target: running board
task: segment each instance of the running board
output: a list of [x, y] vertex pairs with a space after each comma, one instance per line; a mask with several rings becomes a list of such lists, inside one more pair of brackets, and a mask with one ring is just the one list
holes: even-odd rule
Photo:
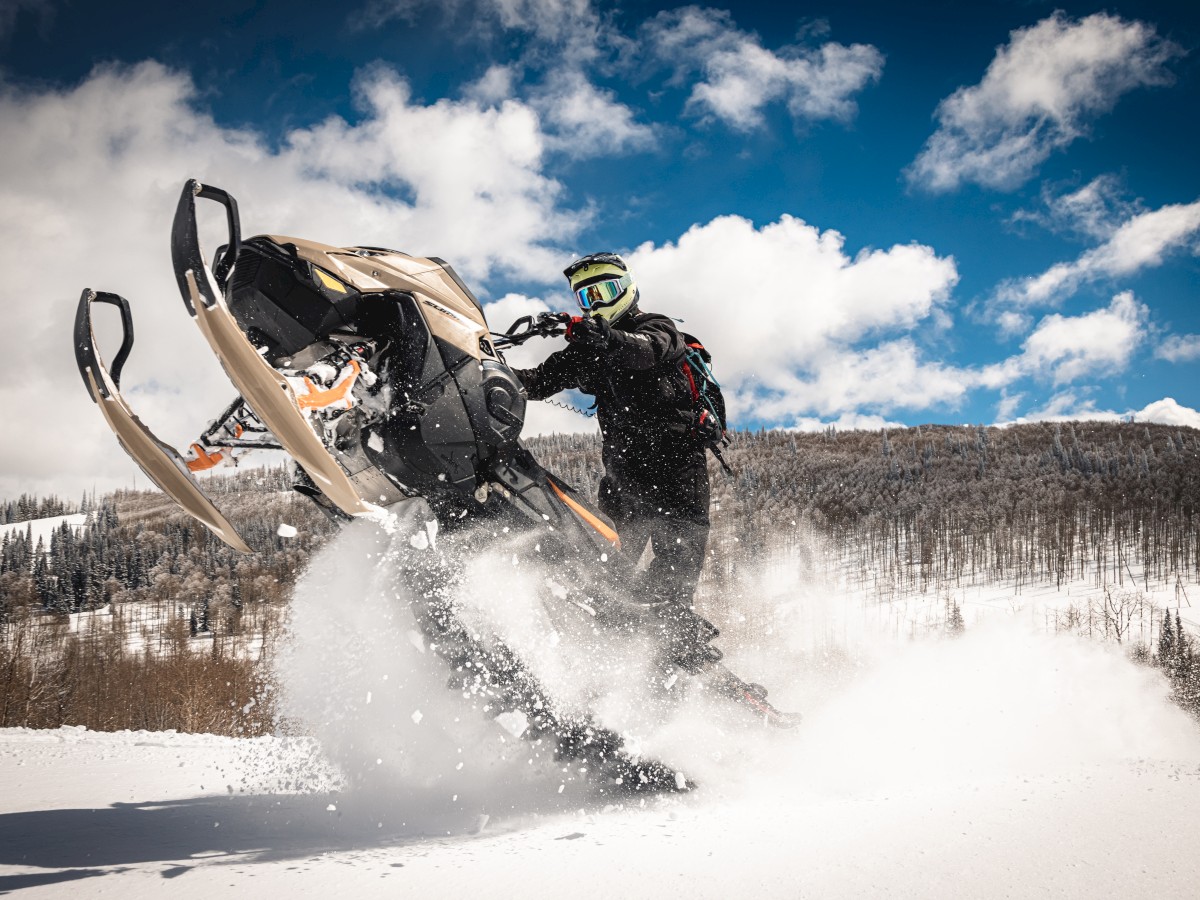
[[[286, 377], [271, 366], [246, 336], [226, 304], [222, 284], [235, 263], [240, 237], [236, 202], [225, 192], [191, 179], [186, 184], [177, 207], [172, 230], [172, 261], [184, 303], [239, 393], [288, 454], [307, 472], [316, 487], [340, 510], [350, 516], [369, 514], [378, 508], [362, 499], [346, 472], [322, 442], [304, 414]], [[217, 201], [225, 206], [231, 238], [218, 264], [217, 278], [203, 259], [196, 222], [195, 197]]]
[[[132, 319], [128, 302], [119, 295], [85, 289], [81, 295], [75, 323], [74, 340], [77, 364], [88, 391], [123, 448], [151, 480], [189, 514], [230, 547], [247, 555], [253, 552], [226, 518], [204, 492], [177, 451], [159, 439], [139, 420], [121, 394], [119, 388], [120, 373], [133, 345]], [[92, 302], [108, 303], [120, 309], [123, 332], [122, 344], [114, 360], [111, 373], [106, 368], [97, 349], [91, 319]]]

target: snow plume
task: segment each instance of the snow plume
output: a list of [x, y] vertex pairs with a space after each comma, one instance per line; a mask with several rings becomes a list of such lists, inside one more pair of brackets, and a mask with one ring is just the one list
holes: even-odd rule
[[[775, 704], [806, 714], [797, 732], [759, 728], [747, 712], [685, 678], [673, 688], [683, 699], [664, 704], [647, 648], [636, 639], [615, 637], [573, 626], [545, 600], [546, 587], [572, 611], [565, 586], [537, 566], [536, 538], [476, 532], [490, 548], [453, 573], [461, 618], [481, 633], [495, 632], [518, 654], [563, 712], [592, 712], [601, 723], [624, 734], [629, 749], [665, 762], [701, 786], [680, 802], [698, 814], [729, 805], [739, 821], [789, 805], [806, 808], [836, 800], [922, 795], [958, 784], [994, 785], [1031, 778], [1082, 777], [1104, 765], [1200, 765], [1200, 735], [1191, 721], [1167, 700], [1167, 687], [1155, 670], [1132, 664], [1118, 648], [1031, 632], [1023, 621], [1002, 614], [984, 619], [967, 611], [967, 632], [952, 638], [930, 617], [928, 628], [913, 630], [911, 610], [847, 585], [853, 572], [837, 570], [838, 549], [801, 530], [791, 531], [788, 545], [744, 554], [733, 578], [704, 592], [698, 609], [719, 623], [730, 669], [769, 687]], [[522, 722], [491, 718], [446, 685], [448, 669], [415, 625], [403, 573], [420, 555], [436, 554], [448, 538], [427, 527], [419, 508], [389, 523], [355, 522], [316, 559], [296, 590], [289, 647], [277, 662], [284, 714], [318, 739], [349, 785], [337, 808], [412, 834], [476, 831], [488, 816], [514, 820], [533, 814], [561, 814], [620, 802], [518, 735]]]
[[[693, 768], [711, 777], [737, 760], [740, 737], [750, 719], [744, 710], [679, 683], [673, 692], [663, 687], [666, 676], [654, 665], [652, 647], [640, 634], [596, 629], [568, 578], [539, 565], [540, 549], [536, 536], [479, 531], [447, 537], [426, 526], [419, 502], [402, 515], [382, 523], [359, 521], [346, 528], [312, 563], [295, 590], [288, 646], [276, 663], [283, 716], [320, 741], [331, 762], [344, 773], [353, 805], [368, 804], [376, 817], [432, 829], [465, 827], [484, 814], [562, 810], [593, 801], [596, 787], [573, 768], [553, 759], [553, 749], [520, 740], [521, 716], [481, 711], [476, 701], [446, 687], [450, 671], [418, 626], [411, 610], [414, 570], [445, 578], [459, 618], [476, 635], [495, 635], [514, 651], [550, 696], [560, 716], [593, 719], [623, 734], [630, 752], [659, 759], [690, 776]], [[467, 562], [448, 571], [437, 569], [438, 553], [455, 542], [475, 544], [475, 551], [452, 555]], [[392, 797], [386, 810], [366, 797]]]
[[868, 669], [852, 687], [814, 712], [807, 722], [807, 741], [795, 760], [800, 772], [822, 772], [822, 790], [862, 794], [882, 790], [902, 790], [943, 782], [1041, 775], [1138, 758], [1200, 762], [1200, 736], [1186, 714], [1169, 704], [1165, 683], [1154, 670], [1137, 666], [1118, 649], [1074, 638], [1031, 634], [1022, 622], [980, 623], [960, 638], [906, 644]]
[[[346, 779], [350, 803], [392, 826], [403, 824], [407, 830], [469, 829], [480, 818], [553, 796], [558, 784], [541, 765], [531, 766], [532, 747], [515, 739], [447, 688], [448, 668], [429, 646], [411, 611], [411, 586], [404, 582], [404, 563], [430, 550], [437, 533], [425, 525], [422, 506], [418, 505], [384, 524], [360, 520], [345, 528], [311, 563], [308, 573], [297, 585], [291, 611], [290, 638], [276, 665], [283, 715], [314, 736]], [[527, 784], [535, 769], [541, 781]]]
[[835, 796], [862, 799], [918, 793], [956, 783], [981, 784], [1092, 771], [1095, 767], [1139, 761], [1193, 766], [1200, 763], [1200, 730], [1168, 698], [1168, 686], [1157, 670], [1131, 662], [1122, 647], [1043, 632], [1020, 615], [967, 606], [965, 632], [953, 636], [944, 629], [943, 605], [933, 596], [908, 595], [886, 603], [877, 588], [856, 587], [860, 574], [852, 564], [840, 569], [841, 549], [803, 527], [791, 529], [788, 544], [759, 550], [741, 561], [739, 577], [706, 602], [721, 625], [730, 668], [771, 688], [771, 700], [782, 708], [803, 711], [805, 719], [796, 733], [762, 732], [714, 719], [691, 721], [690, 732], [660, 735], [654, 749], [675, 754], [706, 787], [705, 796], [778, 808], [780, 803], [812, 804]]

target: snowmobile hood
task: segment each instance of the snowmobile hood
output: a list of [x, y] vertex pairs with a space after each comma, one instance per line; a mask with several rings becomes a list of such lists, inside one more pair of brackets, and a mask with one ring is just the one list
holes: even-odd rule
[[399, 251], [370, 247], [337, 247], [313, 241], [280, 235], [263, 235], [269, 240], [281, 246], [294, 248], [297, 257], [311, 264], [320, 272], [335, 279], [333, 283], [322, 277], [325, 286], [335, 291], [348, 286], [358, 293], [366, 294], [395, 290], [412, 293], [426, 309], [426, 318], [432, 331], [438, 336], [478, 357], [480, 341], [488, 332], [481, 304], [449, 264], [437, 257], [417, 257]]

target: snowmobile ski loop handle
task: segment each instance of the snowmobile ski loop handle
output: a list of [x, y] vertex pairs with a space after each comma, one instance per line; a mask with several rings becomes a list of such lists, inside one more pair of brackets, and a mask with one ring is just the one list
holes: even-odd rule
[[110, 375], [115, 386], [119, 388], [121, 372], [133, 346], [134, 336], [131, 311], [128, 300], [114, 293], [93, 291], [85, 288], [82, 292], [77, 311], [74, 333], [76, 361], [85, 384], [91, 390], [87, 373], [88, 368], [94, 371], [99, 368], [91, 324], [91, 304], [95, 302], [106, 303], [117, 307], [120, 311], [122, 330], [122, 342], [110, 368]]
[[216, 263], [213, 274], [220, 288], [224, 291], [227, 279], [240, 251], [241, 244], [240, 217], [236, 200], [226, 190], [194, 181], [196, 196], [202, 199], [208, 199], [219, 203], [225, 207], [229, 236], [229, 240], [224, 252]]

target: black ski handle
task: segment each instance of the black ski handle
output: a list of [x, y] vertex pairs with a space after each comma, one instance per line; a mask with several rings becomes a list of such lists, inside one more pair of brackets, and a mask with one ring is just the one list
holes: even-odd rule
[[[118, 294], [94, 291], [86, 287], [82, 293], [78, 304], [74, 330], [74, 348], [78, 368], [88, 391], [92, 395], [92, 384], [87, 371], [97, 372], [103, 367], [97, 355], [91, 323], [91, 305], [96, 302], [109, 304], [119, 308], [122, 327], [122, 342], [110, 368], [109, 373], [114, 385], [119, 389], [122, 369], [130, 354], [134, 340], [133, 322], [130, 306], [127, 300]], [[95, 375], [97, 389], [107, 398], [108, 393], [102, 379]], [[93, 400], [98, 402], [99, 398], [93, 396]]]
[[240, 251], [241, 243], [240, 217], [236, 199], [223, 189], [201, 183], [195, 195], [200, 198], [216, 201], [225, 207], [229, 239], [214, 267], [213, 274], [220, 287], [224, 290], [227, 278]]
[[195, 316], [188, 280], [188, 272], [195, 281], [200, 300], [210, 309], [216, 302], [216, 297], [210, 296], [210, 288], [203, 274], [206, 268], [201, 249], [197, 223], [195, 203], [197, 198], [212, 200], [225, 207], [229, 238], [223, 250], [218, 252], [212, 275], [218, 289], [223, 292], [229, 275], [241, 249], [240, 217], [236, 200], [225, 190], [190, 179], [184, 185], [172, 224], [171, 242], [172, 262], [182, 299], [190, 315]]

